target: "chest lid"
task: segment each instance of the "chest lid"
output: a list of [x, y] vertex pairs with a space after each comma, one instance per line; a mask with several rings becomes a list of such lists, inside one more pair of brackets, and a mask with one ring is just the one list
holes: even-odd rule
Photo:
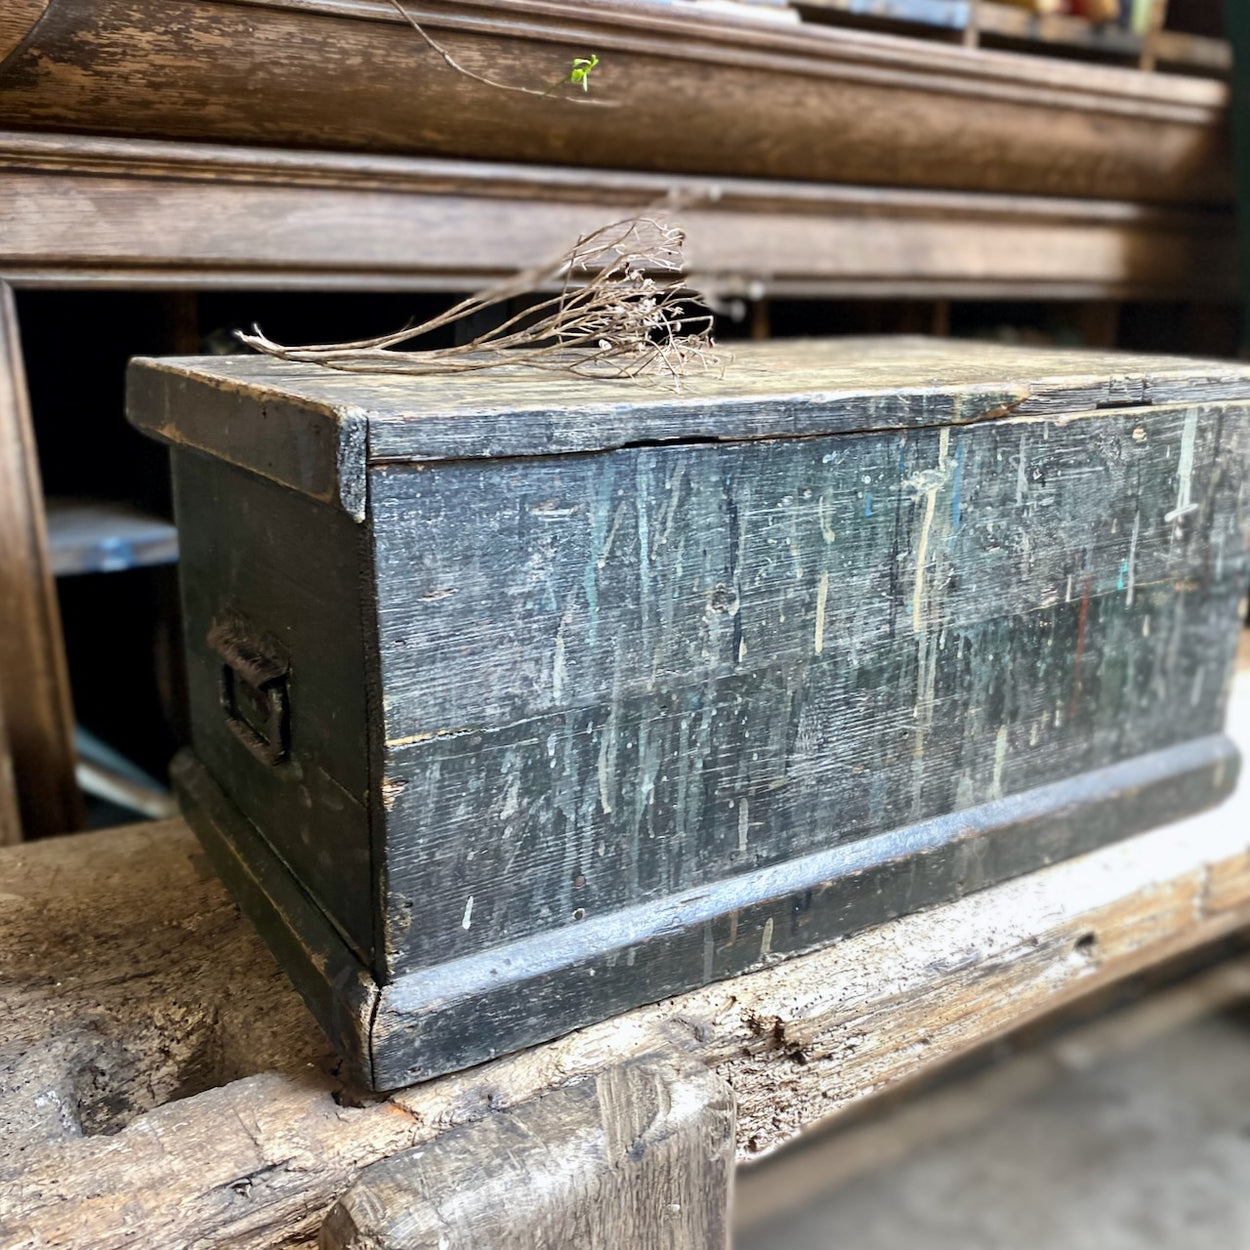
[[128, 417], [138, 428], [171, 444], [201, 450], [364, 518], [366, 473], [369, 465], [592, 452], [637, 445], [802, 437], [968, 423], [1010, 416], [1052, 417], [1074, 412], [1181, 403], [1250, 400], [1250, 368], [1233, 362], [1108, 352], [1066, 351], [914, 337], [844, 337], [735, 344], [723, 372], [695, 375], [678, 390], [663, 382], [577, 378], [517, 367], [450, 376], [412, 376], [352, 373], [254, 355], [133, 360], [128, 377]]

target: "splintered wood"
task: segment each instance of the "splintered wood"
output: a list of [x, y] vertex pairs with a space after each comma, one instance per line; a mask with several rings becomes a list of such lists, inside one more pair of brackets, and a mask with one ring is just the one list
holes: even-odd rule
[[[711, 1067], [731, 1084], [738, 1103], [738, 1157], [771, 1151], [814, 1124], [1107, 983], [1250, 924], [1250, 858], [1243, 800], [1235, 798], [1220, 809], [848, 939], [832, 948], [633, 1012], [544, 1046], [380, 1100], [344, 1088], [311, 1021], [251, 929], [237, 917], [181, 822], [130, 828], [0, 851], [5, 886], [0, 918], [6, 1036], [0, 1055], [5, 1095], [0, 1111], [0, 1245], [17, 1250], [68, 1245], [262, 1249], [306, 1245], [361, 1168], [501, 1109], [657, 1049], [679, 1051]], [[1233, 700], [1234, 716], [1246, 720], [1244, 684]]]

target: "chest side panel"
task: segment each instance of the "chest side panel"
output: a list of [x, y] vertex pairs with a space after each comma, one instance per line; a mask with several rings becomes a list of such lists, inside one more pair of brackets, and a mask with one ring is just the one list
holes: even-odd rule
[[341, 511], [203, 455], [181, 450], [173, 456], [192, 733], [195, 753], [242, 814], [249, 819], [366, 963], [374, 947], [368, 795], [367, 701], [362, 618], [363, 562], [368, 556], [362, 528]]
[[420, 966], [1022, 790], [1217, 730], [1246, 570], [1241, 480], [1249, 441], [1241, 407], [1204, 406], [1090, 414], [1073, 420], [1005, 419], [964, 427], [736, 444], [626, 449], [601, 455], [374, 469], [371, 478], [385, 726], [386, 956], [394, 970]]

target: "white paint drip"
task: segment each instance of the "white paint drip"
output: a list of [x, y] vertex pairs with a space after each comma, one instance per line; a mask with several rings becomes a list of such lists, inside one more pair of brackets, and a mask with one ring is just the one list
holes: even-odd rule
[[[1197, 410], [1191, 410], [1186, 416], [1183, 430], [1177, 470], [1177, 496], [1175, 508], [1165, 516], [1165, 522], [1175, 523], [1196, 509], [1191, 497], [1198, 414]], [[1174, 537], [1178, 536], [1174, 530]]]
[[742, 854], [746, 853], [748, 845], [749, 815], [749, 803], [747, 797], [743, 796], [739, 802], [738, 817], [738, 851]]
[[[919, 475], [912, 482], [925, 493], [925, 512], [918, 541], [912, 606], [914, 631], [918, 637], [917, 688], [914, 715], [917, 722], [913, 754], [913, 784], [915, 801], [918, 810], [923, 771], [923, 761], [926, 736], [932, 724], [936, 686], [937, 644], [930, 621], [926, 620], [924, 597], [927, 554], [931, 533], [934, 527], [938, 492], [947, 482], [947, 460], [950, 430], [946, 426], [939, 433], [938, 460], [936, 470]], [[938, 603], [930, 603], [930, 616], [937, 616]], [[945, 520], [947, 513], [943, 510], [942, 534], [948, 532]], [[935, 586], [931, 595], [936, 601], [940, 587]]]
[[774, 924], [773, 920], [771, 917], [766, 920], [763, 930], [760, 947], [759, 957], [762, 961], [770, 953]]
[[1126, 596], [1126, 606], [1131, 607], [1134, 601], [1135, 587], [1135, 567], [1136, 553], [1140, 527], [1140, 510], [1135, 515], [1128, 557], [1128, 561]]
[[613, 809], [613, 797], [615, 788], [616, 734], [615, 711], [604, 731], [598, 755], [597, 772], [601, 808], [604, 814], [611, 813]]
[[552, 672], [552, 686], [553, 698], [558, 701], [562, 698], [566, 673], [565, 664], [565, 644], [563, 634], [563, 622], [561, 622], [555, 642]]
[[1002, 780], [1008, 745], [1008, 731], [1005, 725], [999, 728], [996, 738], [991, 793], [991, 798], [1003, 798]]
[[827, 505], [825, 497], [822, 495], [818, 497], [817, 508], [819, 523], [824, 540], [826, 544], [833, 544], [836, 539], [836, 533], [832, 527], [830, 518], [827, 514]]
[[829, 586], [829, 575], [827, 571], [821, 575], [817, 593], [815, 615], [814, 651], [818, 655], [822, 653], [824, 642], [825, 618]]
[[461, 923], [463, 930], [469, 930], [471, 926], [472, 915], [474, 903], [474, 896], [470, 895], [467, 900]]
[[553, 697], [557, 702], [562, 698], [566, 677], [566, 651], [564, 635], [566, 627], [572, 622], [575, 611], [575, 600], [576, 592], [571, 592], [566, 602], [566, 607], [559, 624], [555, 641], [552, 670], [552, 687]]

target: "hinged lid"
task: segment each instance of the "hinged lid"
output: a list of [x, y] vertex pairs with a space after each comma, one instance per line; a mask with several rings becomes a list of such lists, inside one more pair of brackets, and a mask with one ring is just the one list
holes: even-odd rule
[[327, 502], [337, 503], [358, 519], [364, 518], [366, 469], [377, 464], [590, 452], [640, 444], [784, 438], [975, 422], [1013, 415], [1045, 417], [1083, 411], [1175, 403], [1250, 400], [1250, 368], [1231, 362], [1019, 347], [960, 340], [850, 337], [732, 345], [732, 358], [721, 374], [699, 374], [680, 389], [653, 381], [585, 379], [514, 367], [435, 377], [347, 373], [255, 355], [134, 360], [129, 373], [128, 414], [131, 422], [164, 441], [202, 450]]

